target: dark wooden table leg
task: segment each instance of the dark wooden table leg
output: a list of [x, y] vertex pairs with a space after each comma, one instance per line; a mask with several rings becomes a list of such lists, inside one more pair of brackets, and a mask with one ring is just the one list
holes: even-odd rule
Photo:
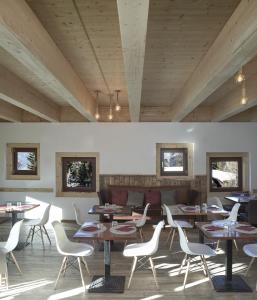
[[105, 278], [109, 277], [110, 275], [111, 259], [111, 252], [110, 254], [111, 248], [110, 250], [111, 245], [109, 240], [105, 240], [104, 243], [104, 269], [105, 273], [104, 274]]
[[227, 281], [231, 281], [232, 279], [232, 263], [233, 251], [232, 251], [233, 249], [232, 240], [227, 240], [226, 243], [226, 279]]
[[12, 222], [12, 227], [17, 221], [17, 212], [12, 212], [11, 214]]
[[200, 229], [199, 232], [199, 243], [203, 244], [204, 242], [204, 235], [202, 231]]

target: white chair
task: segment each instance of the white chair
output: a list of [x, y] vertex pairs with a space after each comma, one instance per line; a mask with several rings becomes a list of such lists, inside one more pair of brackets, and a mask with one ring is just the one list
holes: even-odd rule
[[[229, 212], [229, 217], [225, 219], [219, 220], [215, 220], [211, 222], [215, 225], [222, 226], [224, 226], [230, 224], [237, 221], [238, 211], [240, 207], [240, 204], [238, 203], [236, 203], [233, 207], [230, 213]], [[235, 239], [233, 239], [234, 244], [237, 250], [238, 250], [238, 247]], [[217, 245], [217, 249], [219, 246], [220, 241], [218, 240]]]
[[144, 240], [143, 230], [142, 229], [146, 222], [147, 216], [147, 212], [150, 205], [150, 203], [149, 203], [145, 206], [143, 214], [141, 218], [136, 220], [126, 222], [126, 223], [133, 224], [134, 224], [139, 232], [140, 238], [142, 243]]
[[64, 256], [58, 275], [55, 285], [55, 290], [61, 274], [65, 275], [67, 268], [74, 265], [75, 261], [77, 260], [79, 267], [82, 283], [82, 284], [85, 289], [85, 284], [82, 269], [82, 263], [83, 263], [89, 275], [91, 275], [89, 271], [88, 266], [84, 257], [89, 256], [93, 253], [94, 249], [92, 246], [85, 243], [78, 243], [70, 241], [67, 237], [64, 229], [62, 225], [59, 221], [53, 221], [52, 224], [54, 231], [57, 249], [60, 254]]
[[222, 210], [222, 211], [224, 210], [223, 205], [219, 197], [213, 196], [215, 197], [211, 197], [207, 199], [207, 204], [211, 206], [212, 205], [216, 206]]
[[46, 235], [49, 242], [51, 245], [51, 241], [47, 231], [45, 227], [45, 225], [48, 221], [49, 220], [49, 216], [51, 205], [52, 204], [50, 204], [46, 206], [43, 213], [42, 218], [34, 219], [24, 219], [24, 225], [29, 226], [30, 226], [30, 229], [28, 235], [26, 239], [26, 243], [27, 245], [30, 235], [31, 237], [30, 243], [32, 244], [33, 243], [34, 235], [38, 233], [39, 230], [41, 238], [41, 239], [43, 247], [44, 247], [44, 243], [43, 234], [45, 234]]
[[212, 249], [207, 245], [199, 243], [194, 243], [188, 242], [187, 238], [184, 233], [184, 232], [181, 227], [177, 224], [180, 240], [180, 245], [182, 250], [185, 254], [185, 256], [182, 262], [180, 267], [179, 274], [180, 274], [183, 267], [186, 262], [187, 266], [187, 267], [184, 279], [183, 286], [184, 290], [186, 284], [189, 270], [192, 257], [199, 256], [201, 260], [204, 274], [205, 276], [207, 275], [211, 281], [211, 278], [205, 258], [205, 256], [215, 256], [216, 254], [214, 250]]
[[[248, 244], [244, 245], [243, 250], [245, 253], [247, 255], [253, 258], [251, 260], [249, 264], [249, 265], [245, 274], [246, 277], [254, 261], [257, 256], [257, 245], [256, 243], [254, 244]], [[256, 292], [257, 290], [257, 281], [256, 283]]]
[[17, 247], [19, 240], [20, 235], [21, 227], [23, 223], [23, 220], [16, 222], [11, 229], [8, 239], [6, 242], [0, 242], [0, 252], [6, 255], [9, 254], [10, 254], [10, 256], [17, 268], [20, 273], [22, 273], [19, 265], [12, 251]]
[[84, 222], [84, 220], [82, 219], [80, 210], [74, 202], [72, 205], [74, 209], [76, 222], [79, 226], [82, 226]]
[[[157, 288], [159, 288], [156, 276], [156, 272], [152, 258], [152, 255], [156, 253], [158, 249], [160, 233], [164, 225], [164, 221], [160, 221], [156, 227], [154, 231], [153, 235], [150, 241], [142, 243], [139, 243], [127, 245], [124, 249], [123, 254], [126, 257], [134, 257], [133, 263], [132, 265], [131, 272], [128, 284], [128, 288], [130, 287], [131, 281], [136, 268], [137, 262], [140, 262], [142, 267], [148, 260], [149, 260], [153, 275]], [[138, 260], [138, 257], [142, 258]]]
[[167, 221], [170, 226], [170, 231], [168, 236], [167, 241], [168, 242], [170, 238], [171, 237], [169, 249], [171, 249], [173, 244], [174, 239], [177, 227], [177, 225], [178, 223], [180, 227], [184, 229], [193, 228], [192, 224], [184, 220], [176, 220], [176, 222], [174, 221], [170, 210], [168, 206], [164, 204], [165, 205], [163, 205], [166, 211]]

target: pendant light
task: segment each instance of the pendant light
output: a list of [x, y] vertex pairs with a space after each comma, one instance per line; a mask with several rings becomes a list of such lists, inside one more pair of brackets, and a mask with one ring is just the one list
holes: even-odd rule
[[116, 102], [115, 109], [116, 111], [120, 111], [121, 109], [121, 107], [119, 103], [119, 98], [118, 100], [120, 90], [115, 90], [116, 94]]
[[242, 105], [246, 105], [246, 104], [248, 100], [247, 96], [246, 95], [246, 90], [245, 81], [244, 79], [242, 86], [242, 92], [241, 103]]
[[245, 74], [243, 72], [243, 68], [241, 68], [235, 77], [235, 79], [236, 83], [240, 84], [241, 83], [244, 81], [245, 81]]
[[109, 112], [108, 119], [111, 121], [113, 119], [112, 108], [112, 94], [110, 94], [110, 101]]
[[99, 105], [98, 100], [100, 99], [98, 99], [100, 91], [98, 90], [95, 91], [96, 95], [96, 109], [95, 116], [96, 120], [99, 120], [100, 118], [99, 109]]

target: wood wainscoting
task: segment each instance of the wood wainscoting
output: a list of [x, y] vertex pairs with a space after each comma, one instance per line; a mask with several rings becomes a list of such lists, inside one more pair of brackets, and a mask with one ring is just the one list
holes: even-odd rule
[[183, 180], [167, 178], [161, 178], [154, 175], [100, 175], [100, 189], [106, 188], [110, 185], [133, 186], [143, 186], [147, 187], [156, 186], [165, 186], [169, 185], [172, 186], [176, 185], [181, 186], [188, 186], [192, 189], [199, 191], [199, 202], [207, 202], [207, 175], [197, 175], [191, 180]]

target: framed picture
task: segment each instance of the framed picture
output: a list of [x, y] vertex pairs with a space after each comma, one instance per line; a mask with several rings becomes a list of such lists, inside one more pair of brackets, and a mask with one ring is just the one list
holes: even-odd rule
[[99, 153], [76, 153], [56, 153], [56, 196], [65, 197], [75, 196], [80, 197], [91, 196], [95, 196], [99, 188]]
[[10, 142], [7, 146], [7, 179], [21, 179], [25, 180], [30, 179], [39, 179], [39, 166], [40, 152], [40, 148], [39, 144], [29, 144], [31, 143], [23, 144], [10, 144]]

